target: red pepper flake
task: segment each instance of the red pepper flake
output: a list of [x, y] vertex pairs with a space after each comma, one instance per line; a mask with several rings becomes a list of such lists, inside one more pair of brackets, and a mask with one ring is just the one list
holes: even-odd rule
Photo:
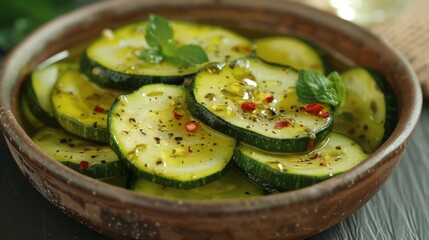
[[243, 102], [241, 105], [241, 109], [246, 112], [253, 112], [256, 108], [256, 104], [252, 102]]
[[81, 161], [79, 165], [79, 172], [83, 172], [84, 170], [88, 168], [89, 162], [87, 161]]
[[330, 115], [331, 114], [327, 111], [321, 111], [318, 116], [322, 117], [323, 118], [328, 118]]
[[100, 113], [104, 113], [105, 111], [105, 109], [99, 106], [95, 106], [93, 110], [95, 112]]
[[312, 159], [316, 159], [321, 157], [323, 156], [319, 153], [315, 153], [312, 157], [309, 158]]
[[175, 111], [173, 111], [174, 117], [175, 119], [179, 120], [183, 118], [183, 115], [178, 113]]
[[286, 120], [284, 121], [280, 121], [275, 124], [274, 129], [281, 129], [290, 125], [290, 122]]
[[274, 96], [270, 95], [271, 96], [267, 96], [265, 99], [265, 100], [267, 103], [271, 103], [274, 99]]
[[309, 149], [313, 148], [314, 142], [312, 141], [308, 141], [306, 146], [307, 150], [311, 150]]
[[319, 115], [319, 114], [324, 108], [324, 106], [320, 104], [316, 103], [311, 103], [313, 104], [308, 104], [304, 106], [304, 111], [310, 114], [315, 115]]
[[356, 132], [355, 128], [351, 128], [346, 132], [350, 135], [354, 135]]
[[185, 123], [185, 127], [186, 131], [190, 133], [194, 133], [197, 132], [199, 124], [197, 121], [189, 121]]

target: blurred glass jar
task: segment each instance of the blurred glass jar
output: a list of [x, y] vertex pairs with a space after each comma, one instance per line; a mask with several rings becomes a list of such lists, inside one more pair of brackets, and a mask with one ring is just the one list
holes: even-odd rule
[[346, 20], [348, 20], [361, 25], [367, 25], [384, 21], [398, 14], [407, 4], [408, 0], [329, 0], [331, 5], [338, 16]]

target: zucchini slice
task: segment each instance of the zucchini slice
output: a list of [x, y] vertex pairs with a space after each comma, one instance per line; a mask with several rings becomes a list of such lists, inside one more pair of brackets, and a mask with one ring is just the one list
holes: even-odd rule
[[36, 129], [40, 129], [46, 126], [45, 125], [45, 124], [35, 117], [33, 113], [30, 109], [28, 101], [26, 95], [22, 94], [24, 95], [21, 95], [20, 100], [21, 110], [25, 120], [25, 122], [29, 124], [32, 129], [30, 130]]
[[[153, 64], [146, 62], [140, 58], [141, 51], [149, 47], [145, 39], [146, 27], [146, 22], [140, 22], [124, 26], [114, 31], [110, 30], [105, 30], [100, 38], [96, 40], [87, 47], [81, 59], [81, 67], [83, 72], [93, 81], [103, 86], [120, 89], [129, 90], [134, 90], [143, 85], [153, 83], [158, 83], [181, 84], [184, 77], [194, 74], [200, 69], [201, 65], [186, 67], [179, 67], [167, 62], [162, 62], [157, 64]], [[202, 47], [206, 52], [210, 62], [231, 61], [249, 55], [252, 50], [252, 43], [247, 39], [235, 33], [220, 27], [186, 22], [170, 21], [171, 26], [174, 32], [174, 40], [178, 46], [190, 44], [196, 44]]]
[[267, 62], [277, 64], [288, 66], [298, 70], [314, 70], [324, 74], [326, 73], [326, 65], [325, 57], [322, 50], [311, 44], [295, 37], [283, 36], [276, 37], [268, 37], [255, 40], [255, 52], [256, 56]]
[[58, 79], [62, 74], [62, 73], [68, 69], [79, 69], [78, 64], [73, 62], [57, 62], [46, 67], [38, 69], [32, 72], [31, 77], [24, 86], [25, 90], [25, 94], [27, 101], [28, 106], [33, 115], [42, 122], [48, 125], [53, 126], [59, 126], [54, 117], [54, 112], [51, 101], [51, 96], [52, 90]]
[[235, 138], [239, 141], [267, 151], [280, 152], [301, 152], [305, 151], [321, 142], [328, 135], [332, 128], [332, 114], [328, 106], [323, 106], [327, 114], [323, 117], [307, 113], [305, 109], [305, 104], [298, 102], [295, 86], [299, 74], [291, 68], [271, 65], [256, 58], [244, 58], [231, 63], [211, 64], [197, 74], [189, 87], [188, 106], [191, 113], [207, 125], [218, 131]]
[[312, 185], [332, 177], [348, 170], [357, 165], [368, 156], [356, 142], [344, 135], [335, 133], [331, 133], [327, 140], [311, 151], [304, 153], [283, 153], [281, 154], [264, 152], [241, 143], [237, 148], [234, 157], [234, 161], [241, 170], [255, 177], [260, 182], [264, 182], [276, 188], [280, 191], [292, 190]]
[[102, 88], [91, 82], [78, 70], [70, 69], [63, 73], [57, 82], [51, 96], [53, 108], [55, 113], [55, 117], [59, 123], [65, 130], [87, 139], [107, 143], [109, 139], [107, 128], [107, 114], [116, 97], [123, 93], [115, 90]]
[[126, 169], [124, 165], [108, 145], [104, 145], [81, 138], [61, 129], [47, 127], [38, 131], [32, 138], [33, 142], [54, 159], [69, 167], [70, 168], [80, 172], [85, 175], [95, 178], [107, 178], [125, 173]]
[[234, 139], [220, 134], [199, 122], [191, 116], [187, 108], [186, 97], [186, 90], [181, 86], [162, 84], [151, 84], [142, 87], [132, 93], [119, 97], [110, 110], [108, 124], [110, 135], [110, 144], [119, 157], [123, 159], [134, 174], [147, 180], [166, 186], [185, 189], [201, 186], [218, 179], [222, 176], [232, 157], [236, 143]]
[[223, 176], [218, 180], [210, 183], [206, 185], [191, 189], [179, 189], [166, 187], [146, 180], [142, 178], [135, 178], [131, 185], [131, 190], [144, 194], [155, 196], [170, 198], [186, 199], [205, 200], [237, 199], [245, 198], [264, 195], [264, 192], [262, 188], [250, 181], [236, 168], [232, 168]]
[[340, 110], [341, 114], [335, 117], [334, 126], [335, 131], [349, 136], [360, 144], [366, 152], [370, 153], [376, 150], [380, 145], [391, 133], [396, 125], [397, 113], [396, 101], [393, 94], [389, 88], [386, 80], [380, 75], [373, 71], [361, 67], [352, 69], [341, 74], [346, 90], [346, 101]]

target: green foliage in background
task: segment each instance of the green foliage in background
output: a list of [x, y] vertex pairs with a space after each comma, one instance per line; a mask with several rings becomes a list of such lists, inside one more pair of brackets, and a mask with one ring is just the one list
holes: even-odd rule
[[97, 0], [0, 0], [0, 52], [2, 56], [4, 54], [9, 50], [18, 42], [29, 33], [37, 27], [61, 14], [88, 3], [94, 2]]

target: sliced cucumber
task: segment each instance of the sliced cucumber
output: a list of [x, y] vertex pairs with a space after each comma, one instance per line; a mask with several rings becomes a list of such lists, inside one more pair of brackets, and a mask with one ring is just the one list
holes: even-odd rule
[[250, 181], [236, 168], [233, 168], [218, 180], [203, 186], [191, 189], [179, 189], [166, 187], [146, 180], [142, 178], [136, 178], [131, 185], [132, 190], [140, 193], [150, 195], [169, 198], [188, 199], [209, 200], [232, 199], [239, 199], [257, 196], [264, 195], [264, 191], [258, 186]]
[[78, 137], [63, 130], [48, 127], [40, 130], [32, 137], [33, 142], [54, 159], [71, 168], [93, 178], [106, 178], [123, 174], [126, 168], [109, 146], [103, 145]]
[[324, 74], [326, 73], [326, 62], [324, 58], [322, 50], [309, 43], [295, 37], [283, 36], [276, 37], [268, 37], [255, 40], [255, 45], [256, 47], [255, 52], [256, 56], [267, 62], [282, 65], [290, 66], [298, 70], [314, 70]]
[[345, 103], [340, 110], [341, 114], [335, 117], [334, 130], [349, 136], [360, 144], [366, 152], [370, 153], [376, 150], [379, 146], [391, 133], [396, 125], [397, 113], [396, 101], [393, 94], [388, 87], [386, 80], [376, 73], [364, 68], [354, 68], [341, 74], [346, 90], [346, 99]]
[[323, 117], [307, 113], [304, 109], [305, 105], [299, 102], [296, 93], [295, 85], [298, 78], [298, 73], [290, 68], [270, 65], [255, 58], [248, 58], [238, 60], [229, 64], [211, 64], [197, 74], [189, 87], [188, 102], [190, 112], [197, 118], [209, 126], [240, 141], [264, 150], [276, 152], [303, 152], [323, 141], [332, 128], [332, 116], [328, 107], [324, 107], [327, 114]]
[[235, 146], [235, 140], [226, 136], [222, 135], [200, 123], [191, 116], [187, 108], [186, 100], [186, 91], [182, 86], [159, 84], [153, 84], [144, 86], [132, 93], [119, 97], [110, 110], [108, 123], [110, 135], [110, 142], [113, 149], [127, 164], [130, 169], [138, 176], [165, 186], [185, 189], [200, 186], [215, 180], [222, 176], [233, 154]]
[[331, 133], [328, 139], [312, 151], [304, 153], [297, 153], [279, 154], [264, 152], [243, 144], [240, 144], [237, 148], [234, 157], [236, 165], [245, 172], [257, 178], [259, 182], [266, 182], [269, 186], [273, 186], [281, 191], [297, 189], [317, 183], [332, 177], [348, 170], [359, 164], [362, 161], [367, 158], [367, 155], [358, 144], [351, 139], [343, 135], [335, 133]]
[[[84, 73], [88, 75], [90, 79], [101, 85], [109, 87], [127, 90], [134, 90], [143, 85], [153, 83], [161, 83], [180, 84], [183, 82], [183, 78], [197, 72], [201, 66], [183, 67], [179, 67], [168, 62], [162, 62], [157, 64], [153, 64], [143, 61], [140, 57], [141, 51], [149, 47], [145, 40], [146, 22], [141, 22], [128, 25], [120, 28], [114, 31], [109, 30], [105, 30], [102, 36], [87, 47], [81, 59], [81, 67]], [[228, 61], [233, 60], [249, 55], [252, 50], [252, 46], [251, 42], [242, 36], [220, 27], [192, 23], [171, 21], [170, 23], [174, 33], [174, 40], [178, 46], [189, 44], [196, 44], [202, 47], [206, 52], [210, 62]]]
[[26, 83], [24, 87], [28, 105], [29, 109], [36, 118], [40, 121], [48, 125], [53, 126], [59, 126], [54, 117], [54, 112], [51, 101], [51, 94], [53, 89], [56, 82], [63, 72], [69, 69], [78, 69], [78, 64], [73, 62], [57, 62], [46, 67], [38, 69], [32, 72], [31, 77]]
[[22, 113], [26, 122], [31, 126], [31, 130], [35, 129], [39, 129], [45, 127], [45, 124], [35, 117], [29, 107], [28, 101], [26, 96], [22, 94], [20, 99]]
[[63, 128], [70, 132], [87, 139], [107, 143], [109, 139], [107, 128], [107, 114], [116, 97], [124, 92], [121, 92], [102, 88], [91, 82], [82, 74], [77, 70], [69, 69], [63, 73], [57, 82], [52, 93], [52, 102], [56, 119]]
[[[116, 176], [108, 178], [102, 179], [101, 179], [102, 181], [111, 185], [112, 185], [123, 188], [128, 188], [128, 187], [130, 184], [130, 179], [131, 179], [129, 171], [127, 171], [125, 172], [127, 173]], [[124, 167], [126, 168], [125, 165]]]

